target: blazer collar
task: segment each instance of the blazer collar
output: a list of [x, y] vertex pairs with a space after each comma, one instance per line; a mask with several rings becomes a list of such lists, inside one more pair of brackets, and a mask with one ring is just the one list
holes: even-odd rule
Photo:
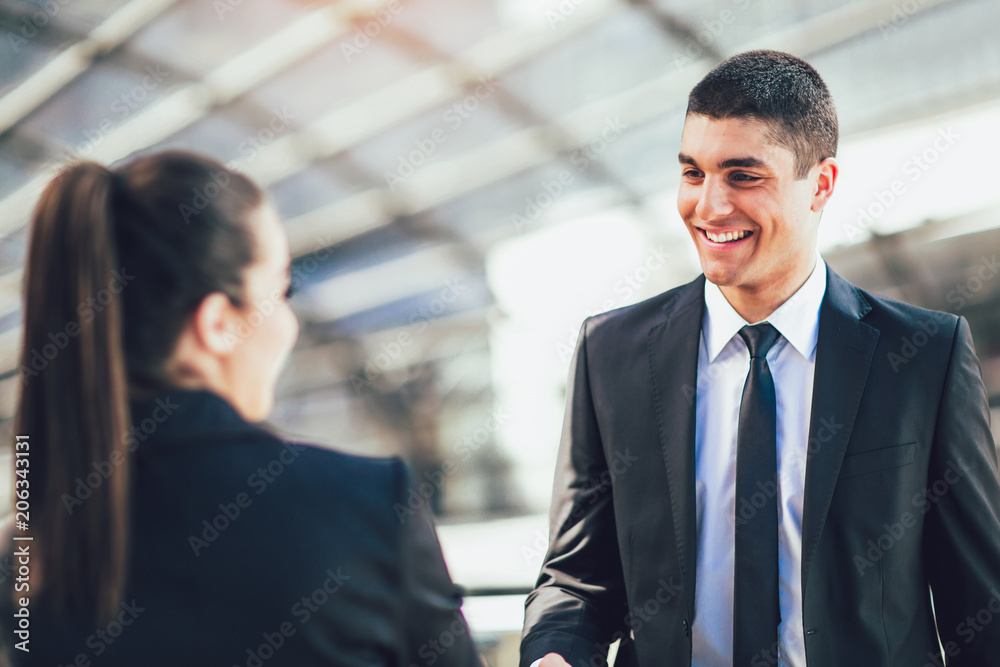
[[[879, 333], [875, 328], [861, 321], [872, 308], [860, 291], [825, 264], [827, 289], [821, 302], [815, 359], [815, 373], [808, 441], [802, 541], [802, 587], [804, 592], [810, 565], [823, 528], [844, 453], [849, 440]], [[664, 318], [651, 327], [646, 338], [654, 403], [667, 476], [673, 527], [689, 613], [693, 616], [693, 594], [696, 576], [696, 517], [694, 452], [695, 440], [698, 350], [704, 309], [705, 274], [674, 290], [662, 307]]]
[[261, 425], [247, 422], [225, 398], [208, 389], [187, 389], [171, 386], [141, 392], [135, 391], [129, 397], [131, 420], [129, 433], [130, 443], [135, 447], [146, 449], [194, 444], [203, 445], [208, 441], [213, 442], [275, 436]]

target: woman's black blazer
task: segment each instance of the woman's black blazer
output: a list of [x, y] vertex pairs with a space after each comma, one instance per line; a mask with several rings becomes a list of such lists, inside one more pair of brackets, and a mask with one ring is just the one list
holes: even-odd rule
[[[402, 460], [360, 457], [283, 440], [262, 427], [246, 422], [226, 400], [211, 391], [171, 389], [132, 400], [132, 527], [128, 593], [114, 622], [102, 627], [53, 613], [42, 594], [30, 594], [30, 653], [10, 648], [15, 665], [84, 665], [261, 667], [290, 666], [466, 666], [479, 664], [462, 611], [460, 591], [450, 580], [432, 524], [422, 507], [415, 512], [408, 502], [411, 481]], [[70, 514], [87, 502], [87, 488], [118, 472], [113, 461], [94, 462], [93, 473], [64, 501]], [[17, 643], [9, 610], [3, 614], [4, 644]], [[46, 549], [37, 539], [30, 548]]]

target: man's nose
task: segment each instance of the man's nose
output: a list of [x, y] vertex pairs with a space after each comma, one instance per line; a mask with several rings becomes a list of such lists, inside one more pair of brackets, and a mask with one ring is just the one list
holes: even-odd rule
[[727, 216], [734, 210], [728, 196], [728, 188], [721, 178], [706, 176], [703, 181], [695, 213], [702, 220], [708, 221]]

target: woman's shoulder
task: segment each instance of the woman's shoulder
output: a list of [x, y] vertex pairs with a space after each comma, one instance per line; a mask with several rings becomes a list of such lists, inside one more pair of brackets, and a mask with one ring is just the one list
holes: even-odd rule
[[376, 515], [392, 524], [397, 524], [400, 506], [405, 505], [407, 489], [412, 485], [409, 470], [403, 459], [398, 456], [381, 457], [355, 454], [317, 445], [298, 442], [284, 442], [281, 446], [282, 451], [298, 457], [293, 464], [288, 464], [287, 468], [295, 479], [293, 483], [305, 493], [313, 497], [318, 504], [325, 502], [348, 503], [356, 513], [366, 506], [373, 520]]
[[405, 486], [406, 467], [399, 457], [365, 456], [311, 443], [292, 437], [265, 423], [249, 423], [242, 418], [227, 400], [208, 390], [178, 390], [132, 404], [133, 423], [129, 433], [129, 447], [135, 454], [140, 474], [164, 483], [181, 478], [199, 478], [223, 486], [244, 480], [255, 488], [271, 483], [272, 478], [292, 476], [302, 483], [315, 480], [329, 487], [384, 493]]
[[233, 485], [245, 486], [248, 492], [259, 494], [271, 488], [287, 492], [319, 489], [325, 497], [366, 496], [383, 501], [404, 492], [408, 477], [408, 468], [400, 456], [371, 456], [348, 452], [327, 446], [284, 437], [263, 428], [237, 437], [204, 442], [194, 447], [164, 449], [140, 457], [139, 475], [145, 474], [168, 481], [182, 479], [197, 479], [211, 487], [222, 488]]
[[[405, 465], [401, 459], [360, 456], [302, 442], [261, 437], [250, 440], [221, 442], [183, 451], [171, 451], [137, 462], [133, 515], [136, 549], [146, 555], [148, 569], [152, 560], [169, 571], [191, 555], [198, 557], [200, 571], [213, 571], [216, 578], [248, 554], [254, 554], [254, 570], [283, 570], [281, 588], [297, 589], [309, 583], [298, 580], [323, 564], [338, 563], [360, 573], [380, 563], [386, 566], [394, 560], [403, 531], [395, 507], [404, 503]], [[297, 563], [293, 571], [286, 568], [289, 557]]]
[[[381, 495], [398, 493], [405, 486], [409, 471], [400, 456], [375, 456], [348, 452], [324, 445], [277, 438], [267, 446], [274, 455], [273, 459], [284, 465], [298, 477], [307, 479], [314, 478], [323, 486], [340, 483], [342, 485], [360, 490], [377, 490]], [[276, 470], [282, 467], [276, 464], [272, 467]]]

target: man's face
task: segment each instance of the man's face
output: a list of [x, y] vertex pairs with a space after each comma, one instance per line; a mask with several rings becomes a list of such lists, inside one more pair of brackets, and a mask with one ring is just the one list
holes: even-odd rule
[[[795, 158], [792, 152], [768, 139], [765, 125], [754, 120], [738, 119], [714, 119], [690, 113], [685, 121], [679, 158], [682, 174], [677, 207], [695, 243], [705, 277], [717, 285], [764, 293], [774, 289], [784, 281], [798, 278], [804, 266], [807, 271], [815, 252], [818, 216], [832, 189], [832, 178], [829, 183], [829, 192], [824, 192], [824, 178], [830, 178], [824, 161], [813, 167], [805, 179], [795, 180]], [[739, 240], [724, 240], [742, 236]]]

